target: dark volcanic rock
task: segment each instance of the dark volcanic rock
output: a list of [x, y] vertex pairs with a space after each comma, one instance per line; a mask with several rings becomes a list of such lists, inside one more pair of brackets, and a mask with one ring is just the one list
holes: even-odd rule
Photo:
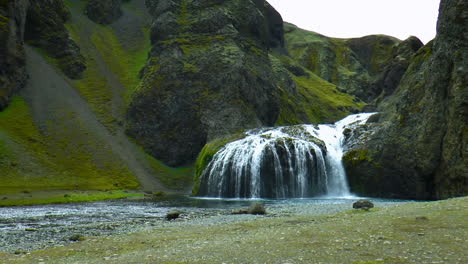
[[374, 204], [370, 201], [366, 199], [362, 199], [353, 203], [353, 208], [356, 209], [363, 209], [368, 210], [374, 207]]
[[41, 48], [50, 56], [57, 59], [59, 66], [67, 76], [74, 79], [79, 78], [86, 67], [85, 60], [76, 44], [70, 37], [64, 23], [70, 18], [70, 14], [61, 0], [38, 0], [32, 1], [26, 0], [0, 1], [0, 110], [6, 107], [12, 94], [24, 86], [27, 78], [25, 67], [25, 60], [24, 43], [25, 41], [34, 46]]
[[[128, 112], [128, 120], [127, 133], [134, 138], [151, 154], [171, 166], [180, 166], [194, 161], [198, 153], [209, 139], [239, 131], [241, 129], [263, 126], [273, 126], [278, 117], [280, 108], [278, 91], [276, 84], [277, 79], [290, 80], [287, 71], [282, 75], [275, 75], [269, 56], [269, 49], [281, 51], [283, 47], [282, 20], [280, 16], [267, 2], [246, 0], [238, 1], [228, 0], [220, 1], [182, 1], [178, 0], [156, 1], [146, 0], [147, 5], [154, 19], [151, 31], [152, 50], [147, 64], [142, 72], [143, 78], [142, 85], [132, 98]], [[286, 89], [294, 90], [294, 86]]]
[[30, 1], [24, 0], [22, 1], [1, 1], [0, 4], [0, 111], [4, 109], [8, 104], [11, 96], [14, 92], [23, 87], [27, 77], [25, 66], [25, 58], [24, 49], [22, 45], [24, 40], [24, 26], [26, 22], [26, 12]]
[[30, 44], [45, 50], [49, 56], [58, 59], [59, 66], [64, 73], [70, 78], [75, 79], [79, 79], [83, 71], [86, 69], [85, 60], [81, 54], [78, 45], [73, 41], [64, 25], [70, 18], [70, 13], [61, 0], [37, 0], [35, 1], [30, 1], [25, 28], [25, 40]]
[[388, 96], [392, 95], [398, 86], [410, 63], [413, 56], [424, 44], [416, 37], [410, 37], [396, 46], [393, 50], [393, 59], [386, 63], [386, 65], [375, 80], [371, 83], [368, 101], [371, 101], [377, 98], [373, 103], [375, 106]]
[[122, 16], [121, 4], [122, 0], [89, 0], [86, 7], [85, 12], [90, 19], [96, 23], [101, 24], [110, 24], [118, 19]]
[[393, 49], [400, 41], [392, 37], [387, 36], [383, 35], [371, 35], [360, 38], [356, 38], [348, 40], [347, 43], [351, 50], [357, 55], [356, 57], [367, 70], [371, 76], [380, 73], [386, 65], [387, 61], [391, 58]]
[[361, 143], [356, 145], [345, 155], [344, 160], [352, 191], [357, 195], [425, 199], [437, 199], [468, 195], [468, 150], [467, 143], [468, 135], [466, 126], [468, 118], [468, 69], [467, 65], [468, 51], [466, 44], [468, 40], [468, 2], [461, 0], [441, 0], [436, 39], [417, 51], [393, 96], [387, 101], [381, 104], [380, 109], [383, 113], [378, 124], [371, 126], [367, 136], [361, 137]]

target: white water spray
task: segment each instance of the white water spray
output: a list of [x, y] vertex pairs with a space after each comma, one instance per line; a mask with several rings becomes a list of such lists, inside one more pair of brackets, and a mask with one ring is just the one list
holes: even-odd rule
[[349, 116], [333, 125], [303, 125], [262, 129], [247, 131], [247, 137], [230, 143], [217, 152], [201, 175], [199, 195], [203, 196], [229, 198], [300, 198], [321, 196], [334, 197], [347, 197], [351, 196], [342, 163], [344, 130], [365, 123], [373, 113], [363, 113]]

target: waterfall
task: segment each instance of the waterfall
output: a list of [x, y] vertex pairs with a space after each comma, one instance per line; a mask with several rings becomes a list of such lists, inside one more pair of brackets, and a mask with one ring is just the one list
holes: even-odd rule
[[362, 113], [349, 116], [331, 125], [301, 125], [285, 127], [267, 128], [246, 131], [247, 137], [227, 144], [216, 153], [201, 175], [199, 192], [199, 196], [230, 198], [297, 198], [322, 196], [335, 197], [345, 197], [350, 195], [345, 173], [342, 163], [344, 130], [365, 123], [373, 113]]

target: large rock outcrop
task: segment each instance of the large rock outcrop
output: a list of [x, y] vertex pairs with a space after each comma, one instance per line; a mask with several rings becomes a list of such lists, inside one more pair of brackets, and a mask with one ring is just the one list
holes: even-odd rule
[[28, 10], [25, 28], [25, 42], [42, 49], [50, 56], [56, 59], [61, 70], [71, 79], [79, 79], [82, 73], [86, 68], [85, 59], [81, 54], [78, 45], [71, 38], [64, 24], [70, 19], [71, 15], [69, 11], [65, 6], [63, 0], [38, 0], [34, 1], [30, 1], [30, 6]]
[[29, 4], [29, 0], [24, 0], [22, 1], [1, 1], [0, 4], [0, 111], [4, 109], [8, 104], [13, 93], [23, 87], [27, 77], [25, 66], [25, 58], [24, 49], [22, 45], [24, 41], [24, 26], [26, 22], [26, 14]]
[[408, 69], [410, 63], [413, 56], [424, 44], [416, 37], [410, 37], [396, 46], [395, 46], [393, 50], [391, 59], [388, 60], [380, 70], [377, 76], [371, 83], [368, 92], [368, 99], [369, 101], [373, 100], [371, 105], [376, 106], [383, 100], [394, 93], [407, 69]]
[[376, 124], [368, 124], [351, 137], [353, 145], [344, 158], [352, 191], [360, 195], [386, 197], [426, 199], [435, 199], [466, 195], [468, 194], [468, 157], [467, 148], [468, 130], [465, 123], [468, 118], [468, 70], [467, 66], [468, 52], [467, 43], [468, 17], [467, 13], [468, 3], [462, 0], [442, 0], [437, 28], [437, 35], [435, 39], [417, 52], [413, 58], [394, 95], [380, 104], [380, 109], [383, 113]]
[[71, 17], [62, 0], [38, 0], [34, 1], [24, 0], [0, 1], [0, 110], [6, 107], [12, 94], [24, 86], [27, 76], [25, 69], [25, 58], [24, 45], [25, 41], [32, 45], [42, 49], [51, 57], [57, 59], [57, 62], [62, 71], [71, 79], [79, 78], [86, 67], [84, 60], [77, 45], [70, 37], [64, 23]]
[[[151, 33], [152, 48], [151, 57], [143, 71], [143, 83], [132, 99], [128, 112], [129, 125], [127, 130], [128, 134], [136, 139], [151, 154], [171, 166], [177, 166], [192, 162], [208, 139], [238, 131], [239, 129], [274, 125], [280, 110], [278, 92], [268, 51], [283, 48], [282, 22], [280, 15], [266, 2], [246, 0], [240, 1], [223, 0], [213, 1], [146, 1], [154, 18]], [[287, 74], [282, 78], [289, 78]]]
[[137, 141], [147, 152], [171, 166], [178, 166], [194, 162], [197, 155], [207, 141], [246, 129], [277, 124], [289, 124], [338, 119], [359, 107], [351, 96], [340, 93], [335, 86], [321, 79], [296, 63], [288, 56], [284, 46], [283, 19], [265, 0], [245, 0], [239, 1], [227, 0], [205, 1], [168, 0], [162, 1], [147, 0], [146, 3], [154, 19], [151, 31], [152, 50], [148, 62], [142, 72], [142, 83], [133, 95], [128, 111], [127, 133]]
[[85, 12], [88, 17], [93, 21], [99, 24], [110, 24], [118, 19], [122, 16], [122, 12], [121, 7], [122, 0], [89, 0], [86, 7]]

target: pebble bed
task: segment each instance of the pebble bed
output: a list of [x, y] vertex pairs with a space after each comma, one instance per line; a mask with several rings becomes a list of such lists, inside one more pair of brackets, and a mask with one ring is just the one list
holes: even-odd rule
[[[267, 214], [262, 216], [250, 215], [231, 215], [232, 210], [249, 207], [245, 204], [235, 204], [224, 207], [210, 208], [169, 206], [156, 202], [129, 201], [125, 200], [75, 204], [51, 205], [0, 208], [0, 252], [22, 254], [51, 247], [63, 246], [72, 243], [81, 238], [120, 235], [155, 228], [163, 228], [171, 226], [210, 225], [218, 225], [227, 223], [251, 221], [267, 217], [285, 217], [295, 215], [316, 215], [331, 214], [352, 209], [352, 204], [356, 200], [328, 200], [316, 202], [296, 202], [266, 203]], [[165, 217], [167, 213], [175, 210], [182, 212], [179, 219], [168, 221]], [[405, 202], [374, 202], [377, 207], [386, 207], [399, 205]]]

